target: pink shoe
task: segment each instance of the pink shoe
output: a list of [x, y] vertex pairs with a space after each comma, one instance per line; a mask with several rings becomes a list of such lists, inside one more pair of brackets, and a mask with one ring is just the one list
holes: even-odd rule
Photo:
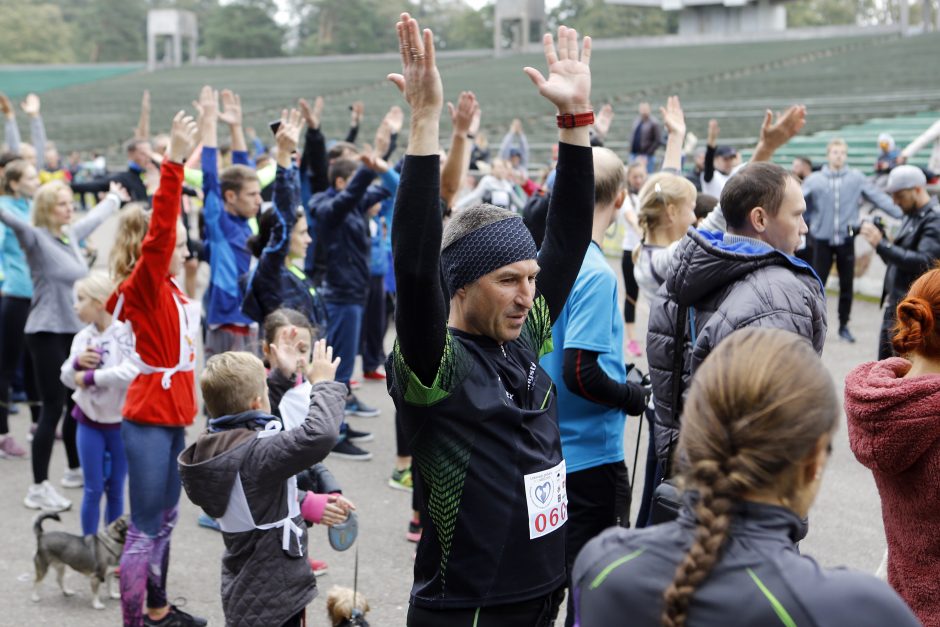
[[0, 458], [17, 458], [21, 459], [27, 457], [27, 451], [17, 443], [13, 437], [9, 435], [7, 435], [0, 440]]
[[643, 352], [639, 345], [634, 339], [628, 342], [627, 348], [627, 352], [631, 355], [637, 357], [642, 356]]
[[313, 572], [316, 577], [320, 577], [328, 572], [328, 566], [326, 562], [310, 558], [308, 560], [310, 565]]

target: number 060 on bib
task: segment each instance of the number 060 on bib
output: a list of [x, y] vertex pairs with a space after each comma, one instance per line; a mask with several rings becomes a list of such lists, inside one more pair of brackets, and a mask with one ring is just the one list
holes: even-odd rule
[[566, 467], [564, 459], [559, 464], [552, 468], [523, 476], [526, 494], [530, 539], [535, 539], [553, 532], [565, 524], [568, 517], [568, 502], [566, 488]]

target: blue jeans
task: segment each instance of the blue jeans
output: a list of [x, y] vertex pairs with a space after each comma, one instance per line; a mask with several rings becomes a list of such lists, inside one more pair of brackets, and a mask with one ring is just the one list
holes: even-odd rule
[[121, 435], [121, 429], [109, 428], [104, 429], [79, 423], [77, 429], [77, 444], [84, 480], [84, 491], [81, 509], [82, 535], [96, 535], [101, 520], [100, 503], [103, 494], [107, 494], [105, 524], [109, 524], [118, 518], [123, 514], [124, 498], [124, 485], [127, 472], [127, 462]]
[[128, 462], [129, 493], [132, 523], [142, 532], [153, 537], [157, 536], [164, 522], [164, 512], [173, 508], [178, 504], [181, 492], [181, 484], [178, 471], [177, 458], [184, 448], [184, 429], [180, 427], [168, 427], [145, 425], [126, 420], [122, 423], [121, 434]]
[[328, 322], [327, 338], [328, 344], [332, 346], [334, 357], [339, 356], [341, 360], [336, 375], [336, 380], [348, 385], [353, 372], [356, 358], [359, 351], [362, 320], [365, 306], [361, 304], [331, 303], [327, 302]]

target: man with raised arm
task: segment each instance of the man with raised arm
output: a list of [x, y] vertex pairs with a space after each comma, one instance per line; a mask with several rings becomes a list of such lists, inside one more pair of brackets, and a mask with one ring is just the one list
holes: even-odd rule
[[389, 391], [400, 413], [425, 490], [420, 506], [424, 530], [418, 547], [407, 623], [410, 627], [492, 625], [546, 626], [553, 622], [565, 583], [566, 472], [561, 447], [553, 382], [537, 362], [551, 348], [551, 325], [562, 310], [591, 239], [594, 180], [588, 129], [593, 120], [590, 103], [590, 38], [585, 38], [580, 57], [576, 31], [560, 26], [557, 52], [551, 35], [543, 38], [549, 78], [532, 68], [524, 69], [541, 94], [557, 108], [560, 143], [557, 175], [545, 239], [540, 253], [518, 215], [489, 205], [477, 205], [460, 212], [442, 231], [438, 154], [442, 91], [430, 30], [421, 31], [408, 14], [397, 24], [404, 74], [389, 75], [411, 105], [411, 131], [394, 214], [393, 253], [398, 292], [396, 322], [399, 338], [387, 365]]

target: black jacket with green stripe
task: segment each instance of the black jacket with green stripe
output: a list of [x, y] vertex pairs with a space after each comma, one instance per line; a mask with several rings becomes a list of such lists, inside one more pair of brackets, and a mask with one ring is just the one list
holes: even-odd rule
[[[824, 569], [809, 557], [800, 555], [796, 544], [806, 534], [806, 525], [794, 512], [782, 507], [747, 502], [738, 508], [719, 561], [691, 597], [687, 623], [688, 627], [787, 626], [913, 627], [920, 624], [906, 605], [886, 583], [869, 575], [842, 569]], [[677, 521], [637, 530], [609, 529], [586, 545], [576, 560], [572, 577], [577, 615], [576, 625], [583, 627], [609, 626], [613, 617], [624, 617], [619, 623], [637, 627], [660, 626], [664, 591], [672, 583], [677, 567], [695, 538], [695, 524], [692, 511], [686, 506]]]

